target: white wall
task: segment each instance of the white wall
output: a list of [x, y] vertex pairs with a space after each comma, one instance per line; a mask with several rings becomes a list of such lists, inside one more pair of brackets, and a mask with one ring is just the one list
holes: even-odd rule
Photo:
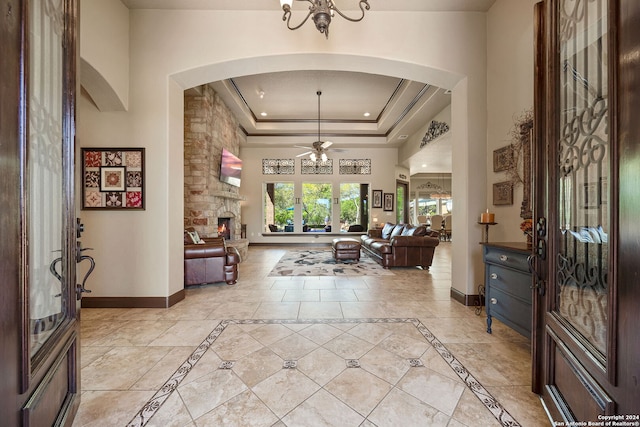
[[[146, 147], [146, 210], [142, 212], [81, 212], [86, 224], [85, 245], [95, 247], [99, 266], [91, 279], [95, 296], [168, 296], [182, 288], [182, 126], [182, 89], [235, 76], [261, 72], [307, 69], [360, 71], [402, 77], [452, 89], [452, 135], [455, 157], [453, 191], [456, 195], [456, 210], [461, 212], [454, 223], [453, 261], [454, 287], [464, 293], [474, 293], [483, 271], [478, 252], [478, 230], [470, 224], [487, 203], [486, 165], [477, 162], [486, 155], [487, 64], [486, 53], [487, 15], [482, 13], [371, 12], [358, 25], [335, 20], [330, 40], [326, 40], [310, 25], [293, 33], [286, 29], [276, 5], [273, 13], [262, 11], [219, 11], [135, 10], [130, 13], [129, 111], [125, 113], [100, 113], [86, 100], [79, 104], [78, 146]], [[110, 51], [100, 52], [101, 46], [84, 45], [84, 50], [116, 57]], [[244, 186], [241, 192], [251, 204], [256, 192]], [[395, 188], [394, 179], [379, 188]], [[82, 6], [93, 8], [95, 1]], [[256, 217], [252, 211], [246, 221]]]
[[506, 146], [511, 142], [510, 133], [516, 118], [525, 111], [533, 109], [533, 10], [536, 0], [498, 0], [488, 13], [487, 61], [488, 66], [487, 79], [487, 146], [486, 167], [488, 172], [486, 208], [495, 213], [497, 225], [491, 227], [489, 236], [491, 241], [527, 241], [519, 226], [521, 221], [520, 210], [523, 194], [522, 184], [514, 188], [514, 204], [506, 206], [493, 206], [492, 184], [506, 180], [505, 172], [493, 173], [493, 150]]

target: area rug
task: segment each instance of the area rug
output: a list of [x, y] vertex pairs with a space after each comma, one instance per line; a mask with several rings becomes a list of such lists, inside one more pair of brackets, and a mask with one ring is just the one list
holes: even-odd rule
[[283, 256], [274, 268], [269, 274], [270, 277], [278, 276], [372, 276], [395, 275], [389, 270], [384, 268], [365, 254], [361, 254], [359, 262], [351, 261], [345, 261], [337, 262], [333, 258], [331, 250], [319, 250], [290, 250]]

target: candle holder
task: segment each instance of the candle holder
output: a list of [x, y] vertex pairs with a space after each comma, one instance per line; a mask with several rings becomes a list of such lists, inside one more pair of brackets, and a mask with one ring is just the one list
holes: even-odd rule
[[498, 223], [494, 222], [484, 222], [480, 221], [477, 223], [484, 226], [483, 235], [483, 241], [480, 243], [488, 243], [489, 239], [489, 227]]

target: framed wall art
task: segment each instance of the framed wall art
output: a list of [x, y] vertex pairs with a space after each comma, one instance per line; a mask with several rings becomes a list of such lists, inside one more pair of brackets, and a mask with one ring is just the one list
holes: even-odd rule
[[382, 203], [383, 191], [381, 190], [372, 190], [372, 208], [382, 208]]
[[502, 182], [493, 184], [493, 205], [513, 205], [513, 185], [511, 181]]
[[107, 210], [144, 210], [144, 148], [81, 148], [82, 172], [82, 210], [100, 209]]
[[493, 172], [507, 171], [510, 167], [514, 160], [513, 146], [509, 145], [493, 151]]
[[394, 205], [394, 194], [392, 193], [384, 193], [384, 201], [383, 210], [386, 211], [393, 211]]

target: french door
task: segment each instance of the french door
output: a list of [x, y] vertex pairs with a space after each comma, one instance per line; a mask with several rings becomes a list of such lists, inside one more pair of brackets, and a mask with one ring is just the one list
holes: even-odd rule
[[625, 421], [638, 422], [640, 402], [640, 287], [638, 283], [640, 243], [640, 191], [637, 183], [640, 176], [640, 127], [636, 116], [640, 105], [640, 30], [640, 3], [636, 0], [547, 0], [536, 5], [536, 47], [534, 181], [535, 254], [533, 258], [535, 295], [533, 335], [534, 391], [541, 394], [545, 405], [555, 422], [600, 422], [605, 415], [621, 415]]
[[0, 119], [2, 123], [0, 154], [2, 161], [2, 215], [1, 264], [3, 285], [0, 291], [2, 302], [2, 336], [0, 424], [9, 426], [36, 426], [71, 425], [79, 403], [79, 307], [76, 290], [76, 260], [80, 260], [81, 246], [77, 240], [74, 198], [74, 155], [76, 68], [76, 29], [77, 9], [76, 0], [2, 0], [1, 44], [3, 57]]

